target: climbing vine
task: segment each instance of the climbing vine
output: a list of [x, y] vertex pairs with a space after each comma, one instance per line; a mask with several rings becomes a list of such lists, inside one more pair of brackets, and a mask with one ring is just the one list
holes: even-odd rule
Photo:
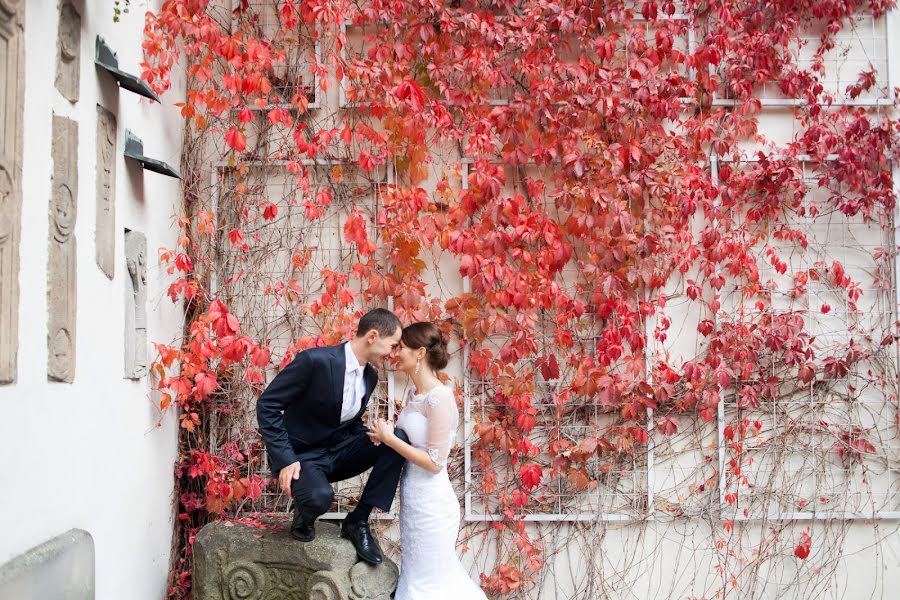
[[[886, 535], [875, 516], [898, 510], [897, 336], [893, 164], [898, 157], [898, 126], [874, 38], [893, 2], [868, 0], [505, 1], [313, 0], [168, 0], [145, 23], [143, 79], [163, 94], [180, 65], [186, 70], [184, 192], [179, 244], [159, 254], [172, 279], [169, 295], [190, 317], [182, 339], [156, 344], [161, 410], [175, 410], [182, 427], [177, 468], [179, 534], [170, 597], [188, 597], [192, 535], [212, 517], [254, 519], [257, 511], [287, 506], [269, 483], [251, 408], [266, 380], [304, 348], [346, 340], [363, 309], [388, 305], [405, 321], [438, 321], [458, 348], [457, 396], [470, 421], [465, 452], [457, 449], [451, 471], [465, 497], [467, 520], [459, 547], [491, 597], [538, 597], [552, 589], [566, 597], [797, 597], [830, 588], [854, 518], [867, 515], [873, 544]], [[706, 573], [682, 582], [683, 552], [701, 558]], [[648, 561], [669, 564], [668, 580], [647, 582]], [[375, 411], [390, 414], [399, 396], [382, 389]], [[784, 576], [776, 590], [769, 572]]]

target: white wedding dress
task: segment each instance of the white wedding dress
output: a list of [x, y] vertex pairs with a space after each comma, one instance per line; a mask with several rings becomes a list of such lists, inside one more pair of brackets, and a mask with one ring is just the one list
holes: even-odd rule
[[455, 549], [460, 523], [460, 506], [446, 470], [447, 459], [459, 423], [459, 415], [451, 388], [440, 385], [419, 396], [410, 392], [396, 425], [406, 432], [412, 445], [427, 452], [435, 464], [443, 468], [437, 473], [432, 473], [410, 462], [406, 463], [400, 484], [400, 513], [401, 559], [400, 573], [395, 600], [486, 600], [486, 596], [461, 565]]

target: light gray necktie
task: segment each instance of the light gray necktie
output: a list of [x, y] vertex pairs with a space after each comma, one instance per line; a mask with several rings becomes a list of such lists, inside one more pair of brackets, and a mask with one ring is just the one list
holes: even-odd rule
[[356, 376], [354, 383], [354, 405], [356, 405], [356, 400], [359, 400], [360, 404], [365, 393], [365, 388], [363, 383], [362, 391], [359, 390], [360, 386], [360, 383], [364, 381], [363, 374], [364, 376], [364, 367], [360, 366], [355, 370]]
[[359, 410], [357, 402], [358, 400], [361, 405], [361, 396], [359, 392], [359, 383], [362, 376], [363, 367], [358, 367], [351, 371], [353, 377], [352, 378], [350, 389], [350, 400], [349, 407], [352, 412], [347, 417], [347, 419], [352, 419]]

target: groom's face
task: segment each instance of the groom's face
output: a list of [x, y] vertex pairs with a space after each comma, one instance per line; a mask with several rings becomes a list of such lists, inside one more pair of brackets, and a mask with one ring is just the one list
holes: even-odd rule
[[381, 336], [378, 332], [373, 330], [370, 335], [375, 334], [371, 339], [369, 360], [375, 367], [380, 368], [385, 360], [393, 357], [399, 348], [402, 330], [398, 327], [392, 336]]

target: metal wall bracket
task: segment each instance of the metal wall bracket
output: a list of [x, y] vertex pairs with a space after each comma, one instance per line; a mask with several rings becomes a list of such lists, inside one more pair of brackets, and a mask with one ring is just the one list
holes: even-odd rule
[[137, 94], [151, 99], [160, 102], [160, 99], [157, 94], [153, 92], [147, 84], [137, 76], [125, 72], [119, 69], [117, 56], [106, 43], [102, 37], [97, 36], [96, 41], [96, 49], [95, 64], [99, 67], [109, 72], [117, 81], [120, 87]]
[[180, 174], [170, 165], [162, 161], [146, 157], [143, 152], [143, 144], [141, 139], [137, 137], [134, 133], [126, 129], [125, 134], [125, 139], [124, 156], [140, 163], [144, 169], [165, 175], [171, 177], [181, 179]]

